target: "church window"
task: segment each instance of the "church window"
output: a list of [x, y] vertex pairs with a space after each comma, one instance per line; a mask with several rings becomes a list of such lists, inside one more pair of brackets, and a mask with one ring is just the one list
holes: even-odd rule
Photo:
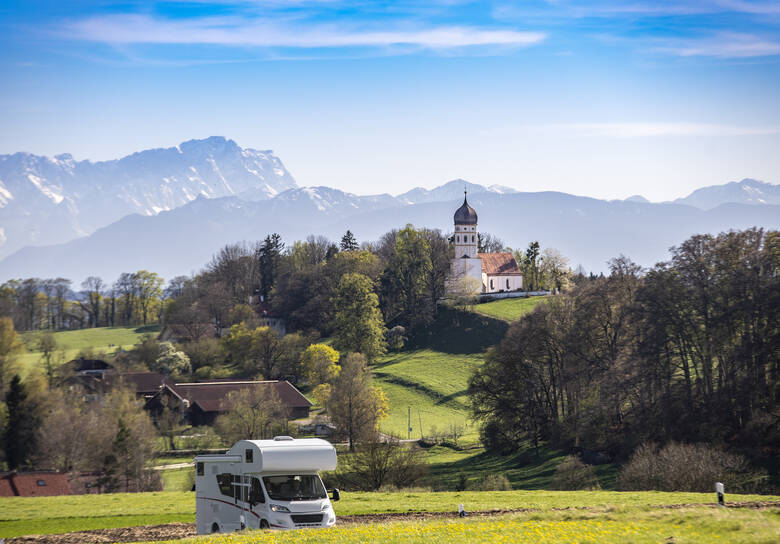
[[460, 242], [460, 240], [459, 236], [456, 236], [456, 242]]
[[494, 289], [494, 283], [492, 278], [490, 281], [490, 288], [491, 290]]
[[510, 289], [510, 281], [507, 277], [506, 282], [506, 289]]
[[472, 234], [471, 239], [472, 244], [475, 240], [474, 239], [474, 235], [473, 236]]

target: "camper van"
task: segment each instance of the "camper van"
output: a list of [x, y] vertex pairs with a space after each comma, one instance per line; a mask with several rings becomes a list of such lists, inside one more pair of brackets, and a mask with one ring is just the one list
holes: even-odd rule
[[[198, 534], [265, 528], [288, 529], [311, 527], [332, 527], [336, 520], [329, 496], [318, 473], [323, 470], [335, 470], [337, 463], [335, 448], [323, 439], [296, 439], [280, 435], [272, 440], [243, 440], [236, 443], [225, 455], [200, 455], [195, 457], [196, 479], [196, 525]], [[332, 500], [339, 500], [339, 490], [334, 488]]]

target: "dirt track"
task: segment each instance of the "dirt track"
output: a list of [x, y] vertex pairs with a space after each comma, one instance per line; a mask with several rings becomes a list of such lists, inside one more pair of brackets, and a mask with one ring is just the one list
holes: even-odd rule
[[[35, 535], [6, 539], [6, 544], [19, 544], [23, 543], [38, 544], [94, 544], [114, 542], [138, 542], [152, 540], [170, 540], [196, 536], [195, 523], [173, 523], [169, 524], [76, 532], [52, 535]], [[440, 512], [436, 513], [417, 512], [413, 513], [397, 513], [338, 516], [338, 526], [344, 526], [371, 523], [408, 520], [412, 521], [458, 517], [456, 512]], [[780, 509], [780, 502], [774, 501], [754, 502], [728, 504], [728, 508], [773, 509]], [[486, 511], [468, 512], [468, 517], [485, 517], [512, 513], [533, 512], [542, 511], [539, 509], [508, 509]], [[718, 508], [713, 504], [682, 504], [680, 505], [659, 505], [652, 508], [665, 509], [679, 509], [695, 507], [705, 507]], [[547, 511], [592, 510], [587, 507], [551, 509]]]

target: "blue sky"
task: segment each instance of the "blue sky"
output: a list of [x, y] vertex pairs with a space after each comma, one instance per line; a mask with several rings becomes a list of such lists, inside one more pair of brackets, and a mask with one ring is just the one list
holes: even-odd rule
[[622, 198], [639, 193], [653, 200], [673, 199], [698, 187], [749, 177], [780, 184], [780, 1], [736, 0], [657, 2], [638, 0], [497, 2], [445, 0], [430, 2], [348, 2], [321, 0], [122, 2], [49, 2], [5, 0], [0, 9], [0, 153], [23, 151], [51, 155], [69, 151], [78, 159], [107, 160], [149, 147], [172, 146], [188, 139], [224, 134], [244, 147], [275, 150], [301, 185], [326, 185], [361, 194], [381, 192], [399, 193], [416, 186], [432, 187], [457, 177], [488, 185], [503, 184], [522, 190], [556, 190], [604, 198]]

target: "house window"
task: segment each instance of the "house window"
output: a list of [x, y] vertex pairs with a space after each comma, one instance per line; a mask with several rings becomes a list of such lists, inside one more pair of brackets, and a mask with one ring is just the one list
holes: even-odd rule
[[253, 462], [253, 450], [251, 449], [246, 449], [245, 452], [245, 460], [248, 464]]
[[46, 481], [44, 480], [37, 480], [37, 485], [42, 487], [47, 485]]

